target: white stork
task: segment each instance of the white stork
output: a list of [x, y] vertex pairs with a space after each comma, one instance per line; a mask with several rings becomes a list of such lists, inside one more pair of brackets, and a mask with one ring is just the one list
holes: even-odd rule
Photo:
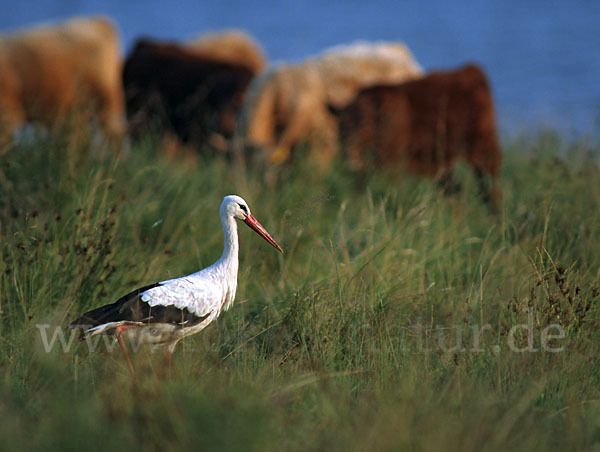
[[122, 297], [115, 302], [90, 311], [70, 324], [70, 328], [82, 329], [82, 338], [104, 333], [114, 332], [124, 353], [130, 371], [134, 373], [133, 366], [123, 339], [123, 335], [129, 338], [135, 338], [138, 342], [166, 346], [168, 362], [170, 365], [173, 351], [178, 341], [184, 337], [201, 331], [219, 316], [222, 311], [230, 308], [234, 301], [237, 285], [239, 244], [236, 219], [242, 220], [279, 251], [284, 252], [260, 223], [252, 215], [246, 201], [234, 194], [225, 197], [220, 207], [220, 214], [224, 235], [224, 250], [221, 258], [212, 265], [193, 274], [148, 285], [138, 289]]

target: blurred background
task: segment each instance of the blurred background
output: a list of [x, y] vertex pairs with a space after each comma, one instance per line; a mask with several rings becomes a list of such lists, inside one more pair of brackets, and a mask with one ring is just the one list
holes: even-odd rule
[[123, 41], [123, 54], [127, 52], [136, 38], [142, 36], [186, 40], [205, 32], [235, 27], [249, 31], [262, 45], [270, 62], [296, 61], [318, 53], [327, 47], [356, 40], [403, 40], [425, 69], [450, 68], [468, 61], [475, 61], [482, 65], [490, 77], [497, 108], [500, 135], [530, 132], [549, 127], [575, 137], [597, 133], [600, 127], [600, 34], [597, 29], [600, 18], [600, 3], [594, 0], [564, 1], [538, 0], [468, 1], [424, 0], [409, 2], [389, 0], [305, 0], [301, 1], [191, 0], [178, 1], [150, 0], [142, 1], [102, 0], [36, 0], [5, 5], [0, 16], [0, 30], [4, 32], [46, 21], [59, 21], [75, 15], [106, 14], [118, 24]]

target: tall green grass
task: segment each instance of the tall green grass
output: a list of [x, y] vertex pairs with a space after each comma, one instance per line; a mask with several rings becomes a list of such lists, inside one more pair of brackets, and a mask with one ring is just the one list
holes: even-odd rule
[[[318, 178], [308, 165], [290, 170], [275, 189], [265, 185], [258, 169], [240, 175], [225, 161], [200, 157], [196, 164], [166, 159], [152, 141], [117, 156], [94, 142], [74, 141], [61, 134], [32, 136], [0, 153], [0, 442], [2, 450], [107, 450], [125, 447], [138, 450], [596, 450], [600, 448], [600, 313], [600, 143], [590, 140], [565, 141], [550, 131], [531, 138], [512, 138], [505, 143], [502, 210], [498, 218], [490, 215], [477, 196], [476, 184], [465, 165], [457, 168], [466, 190], [452, 199], [441, 196], [432, 182], [402, 174], [375, 174], [363, 187], [340, 161], [325, 178]], [[240, 275], [236, 305], [202, 333], [185, 340], [176, 351], [172, 370], [164, 369], [164, 355], [144, 347], [133, 358], [139, 377], [133, 380], [119, 350], [89, 352], [84, 341], [64, 352], [58, 343], [46, 353], [39, 324], [49, 333], [89, 309], [108, 303], [137, 286], [189, 273], [213, 263], [222, 251], [222, 234], [217, 210], [224, 194], [240, 193], [286, 252], [282, 256], [241, 225]], [[566, 337], [548, 340], [555, 352], [543, 350], [540, 335], [548, 325], [560, 325]], [[511, 336], [514, 325], [532, 324], [535, 351], [510, 351], [509, 339], [521, 350], [529, 347], [526, 328]], [[486, 325], [477, 345], [474, 334]]]

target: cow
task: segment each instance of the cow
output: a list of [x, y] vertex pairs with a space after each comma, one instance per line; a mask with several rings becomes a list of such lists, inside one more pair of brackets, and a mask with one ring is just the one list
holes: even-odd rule
[[330, 108], [338, 118], [341, 146], [350, 165], [364, 173], [371, 168], [402, 168], [414, 173], [437, 178], [446, 188], [456, 187], [452, 182], [452, 166], [459, 159], [464, 159], [472, 166], [478, 178], [482, 194], [492, 211], [497, 212], [500, 191], [497, 184], [502, 158], [497, 136], [493, 101], [488, 80], [483, 70], [475, 64], [467, 64], [455, 70], [432, 72], [420, 79], [393, 85], [378, 85], [362, 90], [352, 103], [341, 109]]
[[264, 51], [258, 42], [243, 30], [233, 29], [216, 32], [206, 33], [195, 38], [186, 43], [186, 46], [198, 55], [208, 58], [212, 58], [220, 61], [243, 65], [247, 67], [253, 72], [255, 76], [261, 73], [265, 70], [267, 63], [266, 57]]
[[3, 128], [11, 135], [25, 122], [40, 123], [48, 127], [64, 121], [70, 114], [88, 111], [97, 116], [108, 137], [120, 140], [125, 131], [124, 99], [121, 82], [120, 39], [116, 26], [106, 16], [75, 17], [63, 23], [43, 25], [6, 34], [0, 36], [0, 118]]
[[360, 41], [348, 45], [338, 46], [326, 50], [319, 55], [297, 63], [277, 66], [253, 82], [243, 110], [239, 131], [248, 153], [259, 148], [267, 163], [273, 167], [292, 160], [294, 150], [303, 144], [308, 144], [309, 152], [318, 169], [323, 172], [327, 170], [338, 149], [337, 131], [335, 119], [329, 112], [327, 106], [331, 104], [340, 108], [351, 102], [360, 89], [379, 83], [395, 83], [420, 77], [423, 71], [408, 49], [401, 43]]
[[125, 93], [127, 115], [133, 140], [138, 139], [150, 131], [175, 134], [181, 142], [196, 147], [208, 146], [217, 137], [228, 137], [233, 134], [238, 111], [242, 103], [246, 90], [254, 76], [253, 71], [245, 65], [231, 62], [226, 62], [213, 57], [203, 56], [182, 44], [171, 42], [163, 42], [142, 38], [136, 42], [126, 59], [123, 71], [123, 82]]

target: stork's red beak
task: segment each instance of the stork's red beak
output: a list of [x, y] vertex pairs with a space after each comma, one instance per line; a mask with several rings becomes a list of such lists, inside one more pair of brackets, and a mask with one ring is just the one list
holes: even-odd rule
[[282, 249], [261, 224], [256, 219], [252, 214], [246, 216], [244, 222], [266, 240], [269, 243], [279, 251], [283, 253]]

